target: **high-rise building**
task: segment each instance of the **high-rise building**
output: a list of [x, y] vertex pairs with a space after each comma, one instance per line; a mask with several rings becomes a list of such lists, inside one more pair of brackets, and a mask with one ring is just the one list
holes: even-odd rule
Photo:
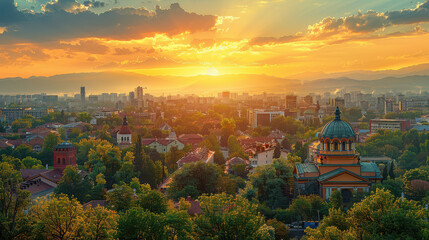
[[137, 108], [141, 110], [141, 108], [142, 110], [144, 106], [143, 95], [143, 87], [139, 86], [135, 89], [137, 105]]
[[291, 95], [287, 95], [286, 97], [286, 101], [285, 103], [286, 109], [297, 109], [297, 96]]
[[86, 98], [85, 88], [83, 85], [80, 89], [80, 98], [82, 103], [84, 103]]
[[135, 99], [135, 93], [133, 92], [129, 92], [128, 98], [129, 96], [129, 102], [131, 102], [132, 103]]
[[393, 112], [393, 101], [390, 99], [386, 99], [384, 103], [384, 113], [387, 114]]

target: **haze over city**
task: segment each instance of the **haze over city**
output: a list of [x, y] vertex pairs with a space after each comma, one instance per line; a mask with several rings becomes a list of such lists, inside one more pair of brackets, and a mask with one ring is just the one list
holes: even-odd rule
[[0, 0], [0, 240], [149, 240], [356, 240], [429, 239], [429, 0], [109, 0]]

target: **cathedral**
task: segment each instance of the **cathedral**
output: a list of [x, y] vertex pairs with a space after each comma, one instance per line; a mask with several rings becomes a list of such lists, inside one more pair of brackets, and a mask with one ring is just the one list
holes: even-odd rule
[[296, 163], [294, 169], [294, 176], [299, 194], [317, 193], [325, 199], [329, 198], [333, 191], [341, 191], [344, 202], [348, 202], [352, 196], [353, 191], [363, 191], [368, 192], [371, 185], [382, 180], [379, 168], [375, 163], [369, 162], [360, 162], [359, 153], [355, 150], [356, 135], [350, 124], [341, 119], [341, 113], [338, 106], [335, 112], [335, 119], [325, 125], [322, 130], [318, 135], [320, 143], [315, 156], [312, 162], [302, 163]]

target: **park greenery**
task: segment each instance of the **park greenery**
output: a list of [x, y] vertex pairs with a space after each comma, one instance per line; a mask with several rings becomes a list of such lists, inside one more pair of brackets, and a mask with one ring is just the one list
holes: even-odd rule
[[[306, 239], [429, 239], [426, 206], [429, 202], [429, 133], [412, 130], [405, 132], [378, 131], [356, 147], [361, 156], [385, 155], [395, 160], [391, 165], [381, 165], [383, 181], [372, 186], [370, 192], [355, 192], [350, 202], [344, 203], [340, 192], [334, 192], [327, 202], [318, 195], [299, 193], [295, 190], [293, 164], [307, 159], [308, 144], [315, 139], [315, 134], [330, 117], [318, 122], [304, 124], [290, 117], [281, 116], [274, 119], [270, 126], [251, 129], [247, 126], [247, 120], [239, 116], [235, 108], [225, 105], [216, 105], [206, 114], [196, 111], [189, 114], [182, 114], [174, 110], [166, 112], [166, 121], [178, 135], [185, 133], [203, 133], [204, 141], [199, 145], [215, 152], [213, 165], [201, 162], [186, 164], [178, 170], [176, 162], [193, 148], [189, 145], [180, 150], [174, 147], [165, 155], [142, 145], [141, 138], [156, 137], [166, 137], [166, 133], [158, 129], [149, 129], [142, 120], [140, 128], [132, 126], [140, 120], [129, 118], [130, 126], [137, 133], [130, 148], [119, 149], [109, 132], [122, 124], [122, 119], [116, 115], [97, 121], [95, 127], [85, 123], [86, 128], [59, 129], [57, 133], [49, 133], [44, 139], [42, 150], [38, 152], [23, 144], [17, 147], [0, 150], [0, 221], [1, 239], [216, 239], [220, 240], [257, 239], [288, 239], [289, 229], [288, 225], [305, 221], [322, 221], [318, 228], [306, 230]], [[23, 181], [20, 169], [44, 169], [46, 165], [52, 166], [53, 148], [66, 139], [77, 147], [77, 166], [69, 166], [65, 169], [56, 189], [49, 198], [32, 199], [30, 192], [20, 189], [19, 184]], [[228, 174], [224, 171], [225, 159], [220, 149], [228, 147], [231, 157], [249, 158], [238, 143], [242, 133], [256, 137], [267, 137], [273, 130], [282, 132], [285, 136], [275, 147], [275, 160], [269, 165], [256, 167], [250, 171], [244, 166], [234, 166], [234, 174]], [[67, 123], [70, 117], [88, 124], [92, 117], [87, 113], [69, 113], [59, 112], [37, 119], [27, 116], [12, 122], [12, 131], [18, 133], [19, 129], [36, 127], [51, 122]], [[374, 113], [368, 112], [364, 116], [358, 108], [343, 109], [344, 119], [349, 122], [364, 121]], [[106, 200], [106, 206], [84, 206], [92, 200]], [[165, 195], [157, 189], [169, 177], [170, 182]], [[191, 206], [196, 200], [201, 208], [201, 214], [192, 213]], [[286, 159], [280, 157], [280, 150], [291, 151]], [[412, 118], [414, 113], [404, 113], [403, 118]], [[158, 119], [154, 126], [160, 126], [162, 122]], [[10, 140], [20, 135], [9, 135]], [[398, 117], [392, 114], [384, 117]]]

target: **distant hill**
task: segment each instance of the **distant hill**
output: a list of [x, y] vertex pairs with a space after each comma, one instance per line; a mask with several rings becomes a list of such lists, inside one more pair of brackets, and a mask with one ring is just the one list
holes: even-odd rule
[[320, 92], [333, 91], [337, 89], [358, 90], [362, 90], [368, 92], [392, 92], [419, 91], [420, 87], [423, 91], [429, 91], [429, 75], [418, 75], [399, 77], [388, 77], [375, 80], [358, 80], [346, 77], [311, 80], [303, 80], [289, 79], [263, 75], [258, 75], [248, 74], [212, 76], [206, 75], [201, 75], [188, 77], [170, 76], [147, 76], [142, 74], [126, 72], [92, 72], [88, 73], [77, 73], [57, 75], [48, 77], [10, 78], [0, 79], [0, 94], [21, 94], [40, 93], [42, 92], [50, 94], [55, 93], [79, 93], [79, 86], [85, 86], [87, 94], [98, 94], [104, 92], [111, 92], [126, 93], [134, 90], [137, 85], [146, 86], [149, 92], [157, 95], [164, 94], [186, 94], [193, 93], [211, 95], [226, 90], [240, 92], [244, 91], [252, 93], [261, 92], [288, 93], [294, 92], [299, 93]]

